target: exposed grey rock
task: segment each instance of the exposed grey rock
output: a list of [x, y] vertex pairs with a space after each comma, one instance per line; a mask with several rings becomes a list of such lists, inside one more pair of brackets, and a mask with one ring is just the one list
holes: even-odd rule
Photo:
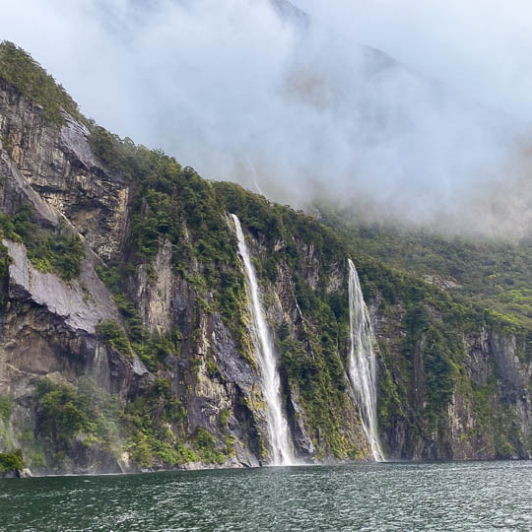
[[290, 2], [286, 0], [270, 0], [272, 5], [280, 15], [283, 19], [294, 24], [299, 27], [306, 28], [310, 23], [310, 19], [309, 15], [300, 9], [295, 6]]
[[[113, 298], [94, 270], [103, 262], [124, 258], [130, 217], [129, 203], [135, 186], [110, 170], [91, 153], [88, 128], [68, 115], [62, 129], [46, 122], [41, 109], [0, 79], [0, 137], [6, 142], [0, 142], [0, 209], [12, 215], [28, 204], [35, 213], [35, 222], [48, 229], [61, 223], [84, 240], [86, 254], [80, 277], [68, 284], [55, 275], [38, 271], [28, 259], [24, 245], [4, 240], [11, 260], [7, 282], [0, 286], [0, 393], [12, 396], [16, 407], [7, 433], [14, 444], [21, 443], [19, 426], [36, 435], [38, 427], [34, 396], [36, 380], [45, 377], [56, 383], [80, 384], [83, 379], [92, 379], [98, 387], [126, 404], [133, 401], [157, 379], [169, 379], [172, 393], [178, 397], [186, 415], [179, 423], [168, 422], [168, 432], [192, 448], [200, 426], [214, 435], [218, 451], [229, 441], [233, 448], [223, 467], [255, 467], [262, 464], [269, 449], [266, 413], [259, 375], [250, 346], [237, 344], [236, 335], [216, 310], [214, 293], [198, 289], [194, 278], [203, 275], [198, 259], [190, 258], [190, 276], [176, 270], [173, 257], [177, 245], [162, 237], [152, 264], [140, 257], [126, 258], [133, 267], [125, 288], [145, 331], [139, 343], [170, 336], [176, 345], [156, 370], [148, 371], [136, 354], [131, 360], [98, 337], [96, 326], [102, 320], [122, 321]], [[463, 380], [454, 384], [452, 399], [437, 431], [418, 419], [430, 388], [424, 367], [428, 351], [426, 334], [421, 336], [408, 362], [413, 368], [408, 377], [378, 357], [381, 384], [388, 378], [409, 394], [398, 408], [402, 411], [382, 435], [390, 459], [495, 458], [502, 453], [496, 438], [500, 432], [516, 433], [511, 452], [517, 457], [530, 458], [532, 425], [530, 387], [532, 364], [523, 357], [523, 340], [484, 329], [471, 331], [463, 337]], [[303, 346], [304, 356], [316, 359], [319, 339], [297, 302], [294, 274], [287, 260], [277, 263], [276, 282], [261, 280], [266, 316], [275, 341], [283, 323], [290, 339]], [[296, 455], [304, 461], [320, 460], [327, 463], [348, 459], [323, 452], [327, 435], [313, 428], [300, 389], [285, 369], [281, 371], [282, 390]], [[117, 436], [115, 453], [78, 435], [71, 442], [62, 473], [128, 472], [137, 470], [128, 446]], [[304, 258], [301, 279], [310, 290], [322, 290], [333, 298], [345, 298], [347, 287], [346, 266], [341, 259], [324, 271], [317, 246], [295, 239], [294, 244]], [[401, 347], [407, 333], [404, 328], [405, 306], [401, 301], [382, 312], [383, 294], [377, 294], [368, 311], [377, 337], [398, 365], [405, 362]], [[344, 373], [345, 387], [339, 412], [340, 437], [361, 461], [371, 455], [361, 424], [360, 411]], [[287, 1], [271, 0], [285, 18], [307, 24], [308, 18]], [[269, 251], [260, 235], [248, 234], [254, 257], [264, 262]], [[492, 412], [489, 425], [476, 410], [474, 398], [480, 387]], [[344, 367], [349, 346], [340, 339], [333, 354]], [[433, 276], [428, 281], [445, 289], [455, 288], [452, 279]], [[181, 466], [186, 469], [216, 467], [201, 462]], [[371, 68], [388, 68], [384, 54]], [[186, 224], [183, 229], [186, 245], [194, 246]], [[272, 247], [276, 254], [286, 246], [279, 240]], [[161, 469], [165, 465], [156, 459], [152, 468]], [[41, 434], [37, 443], [48, 443]], [[342, 370], [334, 376], [342, 381]]]
[[[54, 274], [40, 272], [33, 267], [27, 258], [24, 246], [4, 239], [3, 243], [8, 249], [13, 262], [9, 267], [10, 273], [10, 298], [22, 300], [31, 299], [35, 304], [45, 306], [49, 312], [63, 319], [66, 324], [74, 330], [78, 330], [91, 334], [95, 333], [96, 326], [100, 321], [108, 319], [118, 320], [116, 310], [108, 295], [107, 291], [92, 269], [86, 265], [80, 280], [76, 279], [69, 285]], [[88, 281], [88, 285], [84, 286], [84, 281]]]
[[56, 227], [58, 220], [58, 216], [41, 198], [31, 187], [23, 177], [4, 151], [0, 149], [0, 186], [2, 202], [1, 206], [2, 210], [5, 214], [13, 214], [20, 210], [26, 203], [30, 203], [34, 209], [36, 221], [40, 222], [44, 226]]
[[20, 478], [32, 478], [33, 476], [33, 475], [30, 469], [26, 468], [24, 468], [20, 473]]
[[[15, 176], [7, 180], [10, 186], [31, 186], [42, 203], [51, 207], [56, 221], [60, 212], [85, 237], [88, 244], [103, 259], [115, 258], [122, 240], [127, 219], [128, 188], [117, 175], [104, 169], [91, 152], [87, 139], [88, 130], [84, 125], [77, 123], [67, 115], [65, 127], [61, 128], [51, 125], [43, 118], [41, 109], [0, 79], [0, 137], [7, 139], [11, 149], [8, 155], [4, 144], [4, 159], [9, 156], [11, 171], [16, 168]], [[50, 214], [43, 212], [41, 206], [36, 205], [37, 212], [44, 218]], [[17, 185], [17, 171], [26, 182]], [[34, 203], [31, 193], [24, 192], [27, 198]], [[0, 175], [6, 175], [4, 169]], [[10, 201], [14, 202], [12, 193]]]
[[[90, 135], [88, 128], [75, 120], [69, 115], [65, 113], [66, 123], [61, 129], [61, 144], [73, 159], [78, 161], [88, 171], [98, 171], [104, 174], [108, 172], [95, 157], [90, 147], [88, 139]], [[113, 175], [114, 178], [122, 182], [122, 179], [117, 175]]]

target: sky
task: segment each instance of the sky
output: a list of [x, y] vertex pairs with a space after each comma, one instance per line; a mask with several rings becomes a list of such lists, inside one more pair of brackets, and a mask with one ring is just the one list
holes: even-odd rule
[[[437, 226], [450, 231], [472, 230], [490, 235], [525, 234], [529, 229], [532, 194], [528, 185], [528, 121], [532, 122], [532, 57], [527, 52], [532, 49], [531, 10], [523, 1], [465, 0], [367, 0], [300, 0], [295, 4], [310, 13], [312, 22], [308, 30], [279, 17], [268, 0], [39, 0], [0, 1], [0, 36], [23, 47], [62, 83], [80, 105], [83, 113], [115, 133], [174, 155], [184, 165], [192, 165], [206, 178], [237, 181], [274, 199], [301, 207], [319, 195], [363, 211], [370, 219], [397, 218], [409, 223]], [[365, 47], [361, 43], [381, 49], [389, 56]]]

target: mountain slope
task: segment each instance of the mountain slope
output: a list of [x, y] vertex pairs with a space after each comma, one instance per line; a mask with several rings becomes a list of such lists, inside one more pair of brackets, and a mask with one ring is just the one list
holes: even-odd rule
[[[236, 146], [236, 160], [246, 153], [255, 165], [258, 178], [245, 162], [227, 171], [221, 160], [208, 165], [219, 154], [216, 144], [198, 165], [210, 175], [236, 176], [251, 188], [256, 183], [274, 197], [303, 205], [317, 197], [342, 198], [347, 207], [357, 201], [375, 219], [386, 217], [410, 222], [418, 227], [438, 223], [447, 231], [465, 227], [480, 234], [508, 235], [525, 230], [529, 224], [530, 200], [523, 197], [523, 187], [518, 187], [519, 179], [510, 163], [525, 165], [526, 159], [519, 151], [520, 134], [528, 135], [523, 124], [499, 111], [485, 107], [452, 90], [443, 83], [426, 77], [382, 52], [331, 32], [315, 23], [306, 31], [299, 32], [287, 58], [282, 58], [287, 65], [275, 86], [284, 88], [269, 96], [269, 102], [255, 102], [254, 108], [266, 109], [266, 115], [256, 122], [239, 121], [237, 129], [246, 131], [246, 137], [259, 140], [255, 143], [239, 143], [237, 138], [222, 154]], [[515, 206], [527, 206], [525, 213]]]
[[343, 236], [356, 247], [394, 267], [446, 290], [457, 300], [472, 302], [502, 316], [507, 323], [528, 328], [532, 328], [532, 313], [530, 287], [532, 283], [532, 275], [528, 266], [532, 260], [532, 248], [528, 239], [504, 239], [441, 234], [431, 229], [424, 230], [385, 223], [370, 223], [357, 216], [353, 216], [351, 209], [344, 210], [324, 205], [319, 209], [322, 221]]
[[378, 368], [380, 434], [387, 457], [409, 459], [523, 457], [530, 456], [529, 361], [525, 328], [511, 328], [484, 309], [453, 301], [444, 291], [393, 269], [358, 250], [310, 216], [273, 203], [234, 184], [208, 182], [172, 158], [119, 138], [80, 115], [76, 106], [28, 55], [7, 42], [0, 46], [0, 200], [2, 232], [0, 382], [1, 387], [0, 450], [22, 448], [26, 462], [35, 473], [106, 472], [179, 467], [253, 466], [270, 462], [271, 448], [260, 376], [254, 354], [244, 275], [228, 213], [236, 214], [241, 221], [261, 285], [265, 310], [278, 356], [284, 409], [297, 459], [318, 462], [371, 458], [371, 451], [361, 425], [360, 410], [347, 378], [349, 346], [348, 258], [355, 260], [379, 345]]
[[305, 27], [310, 23], [310, 20], [308, 14], [298, 8], [291, 3], [286, 0], [270, 0], [274, 8], [279, 12], [280, 16], [284, 18], [290, 22]]

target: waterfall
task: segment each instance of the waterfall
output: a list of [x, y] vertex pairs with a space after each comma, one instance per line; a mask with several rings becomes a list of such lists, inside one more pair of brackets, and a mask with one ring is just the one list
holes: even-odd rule
[[351, 341], [349, 367], [349, 375], [356, 397], [361, 409], [362, 425], [371, 448], [374, 460], [378, 462], [384, 461], [384, 455], [381, 449], [377, 428], [377, 399], [376, 376], [376, 366], [374, 348], [374, 336], [371, 324], [368, 318], [367, 311], [357, 271], [352, 261], [348, 259], [349, 267], [349, 300], [350, 322], [350, 337]]
[[248, 295], [249, 309], [252, 319], [252, 332], [255, 349], [255, 355], [262, 377], [262, 385], [266, 406], [267, 421], [273, 455], [272, 460], [272, 465], [289, 465], [293, 463], [287, 420], [283, 414], [280, 377], [278, 371], [276, 358], [273, 344], [262, 306], [260, 291], [255, 270], [253, 266], [251, 257], [239, 219], [236, 215], [231, 215], [233, 220], [238, 241], [238, 248], [244, 267], [247, 280], [246, 287]]

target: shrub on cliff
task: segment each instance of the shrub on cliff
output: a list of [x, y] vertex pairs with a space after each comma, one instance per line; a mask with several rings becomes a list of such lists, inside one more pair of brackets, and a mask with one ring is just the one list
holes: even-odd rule
[[0, 77], [9, 83], [26, 96], [42, 107], [46, 118], [58, 125], [62, 125], [64, 121], [63, 110], [67, 112], [78, 120], [82, 118], [76, 103], [68, 94], [61, 85], [57, 84], [54, 78], [47, 73], [27, 52], [8, 41], [2, 41], [0, 45]]
[[23, 470], [25, 466], [22, 451], [19, 449], [11, 453], [0, 453], [0, 473], [19, 472]]
[[[70, 282], [81, 274], [82, 261], [85, 256], [84, 246], [79, 237], [70, 233], [65, 225], [60, 225], [53, 231], [38, 226], [33, 220], [33, 212], [29, 207], [25, 207], [11, 217], [0, 212], [0, 239], [4, 238], [26, 245], [28, 258], [35, 268], [41, 272], [56, 274], [64, 280]], [[0, 275], [3, 269], [0, 265]]]
[[133, 358], [133, 351], [130, 342], [122, 328], [118, 323], [112, 320], [105, 320], [97, 325], [97, 334], [112, 347], [128, 358]]

